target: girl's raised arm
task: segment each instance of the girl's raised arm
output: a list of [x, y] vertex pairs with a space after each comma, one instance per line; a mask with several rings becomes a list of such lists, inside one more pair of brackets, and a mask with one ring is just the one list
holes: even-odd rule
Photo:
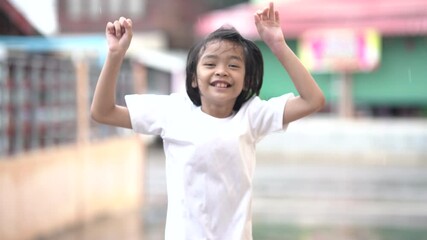
[[108, 46], [108, 52], [107, 57], [100, 74], [95, 90], [91, 108], [91, 115], [94, 120], [100, 123], [115, 126], [127, 128], [131, 128], [130, 116], [127, 107], [116, 105], [116, 84], [119, 72], [126, 52], [130, 44], [132, 37], [132, 20], [121, 17], [120, 19], [106, 24], [106, 35]]
[[311, 75], [286, 43], [280, 24], [279, 12], [274, 10], [274, 4], [270, 3], [264, 10], [258, 10], [254, 17], [257, 29], [261, 38], [271, 50], [285, 69], [289, 75], [299, 94], [296, 98], [289, 99], [284, 110], [283, 123], [285, 124], [296, 120], [320, 110], [325, 105], [325, 99], [321, 90]]

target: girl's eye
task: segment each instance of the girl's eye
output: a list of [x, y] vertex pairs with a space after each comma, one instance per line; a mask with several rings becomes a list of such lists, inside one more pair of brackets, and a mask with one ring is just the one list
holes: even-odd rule
[[234, 68], [239, 68], [240, 66], [239, 65], [231, 64], [230, 63], [229, 67]]
[[205, 63], [202, 65], [209, 67], [213, 67], [216, 65], [212, 63]]

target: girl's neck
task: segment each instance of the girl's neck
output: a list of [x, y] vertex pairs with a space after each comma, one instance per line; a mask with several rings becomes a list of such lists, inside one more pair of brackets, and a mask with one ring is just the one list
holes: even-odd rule
[[226, 106], [208, 105], [206, 104], [201, 106], [201, 110], [205, 113], [213, 117], [218, 118], [226, 118], [232, 115], [233, 113], [233, 106]]

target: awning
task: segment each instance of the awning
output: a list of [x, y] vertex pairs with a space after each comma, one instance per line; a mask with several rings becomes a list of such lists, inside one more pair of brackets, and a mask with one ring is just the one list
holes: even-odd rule
[[[359, 29], [372, 28], [378, 31], [382, 36], [423, 35], [427, 35], [427, 0], [290, 0], [277, 3], [276, 8], [280, 14], [282, 27], [287, 38], [297, 38], [305, 31], [314, 29], [331, 28], [348, 28]], [[246, 37], [254, 39], [258, 38], [253, 18], [254, 12], [266, 6], [247, 3], [234, 6], [226, 9], [214, 11], [202, 16], [195, 25], [195, 31], [197, 36], [205, 36], [219, 27], [225, 24], [234, 26], [240, 33]]]

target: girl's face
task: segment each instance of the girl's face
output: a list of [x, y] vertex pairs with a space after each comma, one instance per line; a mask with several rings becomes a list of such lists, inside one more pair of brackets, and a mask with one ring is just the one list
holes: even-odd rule
[[230, 115], [236, 100], [242, 91], [244, 87], [245, 67], [243, 51], [242, 47], [232, 42], [224, 40], [222, 41], [219, 40], [208, 43], [198, 62], [197, 69], [196, 79], [193, 80], [192, 85], [194, 87], [198, 87], [200, 92], [202, 109], [205, 112], [210, 113], [210, 110], [217, 109], [229, 110]]

